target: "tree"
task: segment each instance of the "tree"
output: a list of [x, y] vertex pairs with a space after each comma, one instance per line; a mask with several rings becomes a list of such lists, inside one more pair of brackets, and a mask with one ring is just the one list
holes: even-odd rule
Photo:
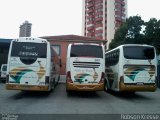
[[109, 47], [109, 49], [112, 49], [122, 44], [139, 44], [144, 43], [144, 35], [142, 31], [142, 27], [144, 26], [144, 22], [141, 18], [140, 16], [131, 16], [133, 17], [129, 17], [126, 21], [126, 22], [121, 25], [119, 29], [115, 32], [114, 38], [110, 44]]
[[152, 18], [147, 22], [145, 24], [146, 28], [145, 29], [145, 33], [144, 31], [145, 35], [145, 43], [151, 45], [155, 46], [156, 49], [159, 54], [160, 50], [160, 19], [158, 22], [156, 18]]
[[126, 35], [128, 30], [128, 25], [126, 21], [125, 23], [121, 25], [121, 26], [115, 33], [114, 38], [110, 44], [109, 45], [109, 49], [112, 49], [124, 43], [125, 39], [126, 39]]
[[144, 22], [141, 18], [140, 16], [132, 16], [134, 17], [129, 17], [128, 21], [127, 19], [128, 25], [128, 29], [127, 38], [134, 39], [140, 38], [138, 37], [143, 34], [141, 32], [141, 31], [144, 24]]
[[148, 22], [145, 22], [145, 27], [146, 25], [144, 33], [145, 35], [145, 43], [148, 44], [152, 45], [154, 40], [156, 40], [157, 39], [155, 35], [156, 35], [156, 31], [155, 33], [156, 29], [157, 21], [155, 18], [150, 19]]
[[156, 22], [158, 23], [157, 24], [155, 34], [156, 37], [154, 41], [154, 44], [153, 44], [156, 48], [158, 55], [160, 52], [160, 20]]
[[112, 49], [122, 44], [144, 44], [153, 45], [156, 49], [158, 54], [159, 52], [160, 54], [160, 20], [158, 20], [155, 18], [151, 18], [148, 22], [144, 22], [141, 18], [140, 16], [132, 16], [127, 19], [125, 23], [123, 23], [120, 27], [115, 33], [114, 38], [111, 43], [110, 42], [109, 48]]

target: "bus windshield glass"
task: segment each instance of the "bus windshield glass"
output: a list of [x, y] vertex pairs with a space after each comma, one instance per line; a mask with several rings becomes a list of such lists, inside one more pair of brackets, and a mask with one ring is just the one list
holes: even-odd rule
[[144, 47], [140, 46], [123, 46], [124, 56], [126, 59], [154, 59], [155, 56], [154, 49], [153, 47], [142, 46]]
[[13, 42], [12, 47], [11, 56], [14, 57], [30, 58], [46, 58], [47, 50], [47, 43], [39, 43], [23, 42]]
[[92, 57], [99, 58], [103, 58], [102, 46], [88, 45], [73, 45], [71, 48], [71, 55], [69, 56], [74, 57]]

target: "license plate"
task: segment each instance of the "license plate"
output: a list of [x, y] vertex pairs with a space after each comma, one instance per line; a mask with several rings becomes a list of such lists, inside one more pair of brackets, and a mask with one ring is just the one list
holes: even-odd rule
[[137, 85], [144, 85], [144, 83], [140, 82], [138, 82]]

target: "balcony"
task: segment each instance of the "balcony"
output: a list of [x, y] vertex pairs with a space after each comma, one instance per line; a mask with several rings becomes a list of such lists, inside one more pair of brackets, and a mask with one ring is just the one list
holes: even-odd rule
[[95, 34], [99, 34], [103, 33], [103, 30], [101, 28], [100, 30], [96, 30], [95, 33]]
[[98, 5], [100, 6], [96, 6], [96, 9], [103, 9], [103, 5]]
[[119, 17], [115, 17], [115, 20], [119, 22], [122, 22], [122, 19]]
[[90, 3], [86, 6], [89, 8], [93, 7], [95, 5], [92, 3]]
[[94, 26], [94, 21], [89, 21], [88, 20], [87, 25], [92, 25], [93, 24]]
[[122, 17], [125, 17], [126, 16], [123, 12], [122, 15]]
[[99, 15], [103, 15], [103, 12], [101, 11], [98, 12], [97, 13], [96, 11], [95, 16]]
[[121, 16], [122, 12], [121, 14], [121, 11], [115, 11], [115, 15]]
[[89, 31], [94, 30], [94, 26], [90, 26], [92, 27], [88, 27], [87, 30]]
[[87, 0], [88, 3], [92, 2], [94, 0]]
[[125, 2], [122, 1], [121, 3], [124, 7], [125, 6]]
[[122, 8], [122, 11], [125, 12], [125, 8]]
[[103, 3], [103, 0], [96, 0], [95, 2], [96, 4], [101, 3]]
[[96, 24], [95, 26], [96, 28], [101, 27], [103, 27], [103, 24], [101, 22], [100, 24]]
[[88, 15], [87, 18], [88, 19], [94, 18], [94, 16], [92, 15]]
[[115, 27], [119, 28], [122, 23], [123, 22], [119, 22], [117, 21], [115, 25]]
[[115, 5], [115, 9], [121, 9], [121, 5]]
[[94, 12], [94, 9], [91, 9], [87, 10], [87, 13], [90, 14]]
[[95, 19], [96, 22], [103, 21], [103, 18], [101, 17]]
[[103, 39], [103, 36], [98, 36], [95, 38], [99, 39]]
[[87, 36], [91, 37], [95, 35], [95, 33], [94, 32], [90, 32], [86, 34], [88, 35]]
[[121, 0], [115, 0], [115, 2], [120, 3], [121, 3]]

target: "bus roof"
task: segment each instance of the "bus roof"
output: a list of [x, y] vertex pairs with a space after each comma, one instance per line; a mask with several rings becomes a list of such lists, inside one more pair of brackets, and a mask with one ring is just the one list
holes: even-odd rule
[[47, 40], [45, 39], [39, 38], [25, 37], [19, 37], [21, 38], [13, 39], [12, 42], [14, 41], [19, 42], [30, 42], [43, 43], [47, 43]]
[[148, 46], [153, 47], [153, 46], [145, 44], [122, 44], [124, 45], [120, 45], [119, 47], [124, 46]]
[[106, 53], [110, 52], [123, 47], [124, 46], [141, 46], [146, 47], [144, 46], [149, 47], [155, 47], [150, 45], [144, 44], [124, 44], [122, 45], [121, 45], [113, 49], [106, 51]]
[[100, 46], [100, 44], [92, 43], [72, 43], [69, 45], [91, 45]]

